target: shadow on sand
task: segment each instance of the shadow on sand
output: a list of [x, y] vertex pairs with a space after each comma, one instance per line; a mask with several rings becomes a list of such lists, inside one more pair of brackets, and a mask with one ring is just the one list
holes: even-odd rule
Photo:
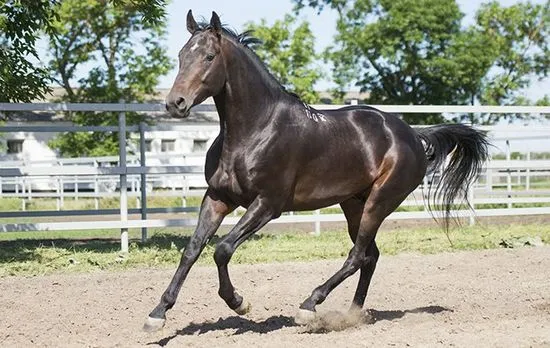
[[249, 332], [264, 334], [281, 329], [285, 327], [289, 327], [296, 326], [292, 317], [284, 316], [273, 316], [261, 322], [257, 322], [238, 316], [234, 316], [223, 319], [221, 318], [215, 322], [193, 323], [186, 327], [177, 331], [175, 334], [164, 338], [156, 342], [149, 343], [149, 345], [156, 345], [165, 346], [173, 339], [179, 336], [195, 335], [199, 335], [214, 331], [221, 331], [230, 329], [235, 330], [234, 335], [238, 335]]
[[[238, 335], [250, 332], [264, 334], [278, 330], [287, 327], [296, 327], [293, 317], [281, 316], [273, 316], [261, 322], [257, 322], [238, 316], [234, 316], [213, 322], [193, 323], [186, 327], [177, 331], [174, 335], [169, 336], [155, 342], [150, 342], [149, 345], [153, 345], [166, 346], [170, 341], [179, 336], [198, 335], [205, 334], [212, 331], [235, 330], [234, 335]], [[313, 323], [303, 327], [303, 333], [324, 333], [343, 330], [350, 327], [356, 327], [366, 325], [371, 325], [379, 321], [388, 320], [397, 320], [409, 314], [423, 313], [426, 314], [436, 314], [444, 312], [452, 312], [452, 310], [441, 306], [427, 306], [404, 310], [392, 310], [380, 311], [372, 309], [367, 311], [364, 316], [355, 321], [349, 319], [347, 314], [339, 312], [330, 312], [321, 314], [318, 319]]]
[[408, 314], [424, 313], [427, 314], [435, 314], [445, 312], [453, 312], [453, 310], [440, 306], [427, 306], [423, 307], [419, 307], [414, 309], [404, 310], [394, 310], [380, 311], [373, 309], [368, 310], [368, 314], [372, 319], [375, 322], [386, 320], [390, 320], [388, 321], [399, 319], [403, 317]]

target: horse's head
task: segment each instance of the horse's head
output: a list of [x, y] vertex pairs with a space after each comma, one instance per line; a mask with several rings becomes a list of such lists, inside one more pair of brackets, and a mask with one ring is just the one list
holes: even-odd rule
[[187, 15], [187, 28], [192, 36], [179, 53], [179, 70], [171, 90], [166, 99], [166, 105], [167, 109], [173, 117], [187, 117], [192, 106], [199, 104], [208, 97], [217, 95], [223, 87], [225, 82], [225, 69], [223, 60], [221, 56], [221, 44], [222, 26], [218, 15], [213, 11], [210, 24], [203, 29], [196, 22], [190, 9]]

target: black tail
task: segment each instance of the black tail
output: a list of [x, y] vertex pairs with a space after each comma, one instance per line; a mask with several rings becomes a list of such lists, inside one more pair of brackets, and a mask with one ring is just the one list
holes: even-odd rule
[[435, 209], [444, 212], [444, 227], [448, 230], [452, 206], [455, 199], [460, 198], [469, 205], [467, 194], [470, 186], [481, 170], [483, 163], [488, 159], [488, 147], [489, 143], [485, 134], [471, 127], [460, 124], [445, 124], [424, 128], [415, 129], [424, 144], [428, 161], [428, 173], [441, 169], [440, 178], [433, 190], [434, 181], [430, 182], [428, 206], [431, 212]]

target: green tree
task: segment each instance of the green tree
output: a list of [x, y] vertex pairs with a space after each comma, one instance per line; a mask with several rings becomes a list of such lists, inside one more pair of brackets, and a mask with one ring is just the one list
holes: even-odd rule
[[[487, 44], [480, 35], [471, 40], [465, 35], [461, 35], [461, 22], [463, 15], [454, 1], [442, 0], [357, 0], [355, 1], [327, 1], [316, 5], [328, 4], [338, 12], [336, 44], [327, 50], [326, 56], [333, 65], [334, 79], [341, 91], [345, 91], [352, 84], [359, 86], [361, 90], [369, 92], [368, 103], [377, 104], [438, 104], [443, 103], [462, 104], [470, 99], [466, 90], [476, 90], [476, 84], [491, 66], [487, 60], [477, 60], [465, 51], [473, 50], [477, 52], [486, 50]], [[438, 123], [444, 120], [442, 116], [437, 114], [415, 115], [404, 114], [405, 121], [412, 123]]]
[[299, 96], [304, 101], [308, 103], [314, 103], [319, 101], [319, 96], [314, 87], [315, 83], [322, 77], [319, 67], [315, 66], [315, 62], [319, 57], [314, 48], [314, 36], [307, 22], [297, 23], [297, 18], [287, 14], [283, 20], [277, 20], [272, 26], [268, 26], [266, 20], [262, 19], [259, 24], [249, 23], [245, 27], [253, 32], [254, 36], [261, 40], [263, 44], [256, 46], [255, 51], [266, 64], [269, 70], [285, 88]]
[[[50, 37], [55, 35], [55, 29], [51, 23], [57, 18], [60, 0], [0, 0], [0, 102], [29, 102], [35, 99], [42, 98], [50, 91], [49, 87], [52, 82], [48, 69], [41, 63], [36, 49], [36, 42], [43, 33]], [[163, 21], [167, 0], [102, 0], [105, 4], [109, 2], [118, 8], [132, 7], [138, 12], [142, 14], [143, 21], [152, 24], [157, 24]]]
[[[515, 98], [521, 89], [527, 87], [532, 76], [547, 76], [549, 53], [548, 55], [549, 5], [520, 4], [505, 8], [494, 2], [482, 6], [478, 12], [475, 25], [466, 28], [460, 27], [463, 16], [455, 1], [441, 0], [293, 0], [298, 10], [306, 5], [321, 11], [327, 6], [338, 13], [336, 43], [324, 53], [333, 66], [333, 78], [342, 93], [353, 84], [370, 93], [368, 103], [415, 104], [463, 104], [479, 102], [489, 104], [519, 103], [522, 98]], [[432, 123], [444, 121], [441, 115], [405, 116], [406, 121], [416, 123]], [[468, 119], [475, 122], [494, 122], [497, 118], [469, 115]]]
[[[55, 34], [49, 37], [49, 44], [52, 57], [50, 65], [54, 75], [54, 81], [66, 91], [61, 100], [72, 102], [144, 102], [147, 95], [154, 94], [159, 77], [167, 73], [171, 67], [171, 61], [165, 54], [165, 49], [160, 43], [165, 34], [165, 24], [161, 22], [142, 21], [140, 11], [130, 2], [117, 5], [100, 0], [63, 0], [56, 9], [59, 18], [53, 23]], [[119, 136], [115, 133], [95, 132], [93, 133], [66, 133], [55, 138], [50, 145], [59, 150], [63, 156], [96, 156], [117, 154]], [[75, 112], [69, 115], [69, 120], [76, 124], [89, 126], [108, 125], [116, 125], [118, 121], [117, 113], [101, 113], [95, 114]], [[127, 113], [127, 124], [135, 124], [142, 120], [142, 116], [135, 113]], [[87, 69], [88, 73], [75, 82], [79, 75], [79, 70]]]
[[42, 98], [49, 90], [50, 78], [47, 69], [35, 63], [39, 60], [36, 48], [36, 42], [41, 31], [52, 32], [51, 22], [54, 17], [54, 1], [10, 0], [0, 0], [0, 102], [29, 102], [36, 98]]
[[[166, 14], [166, 7], [169, 0], [111, 0], [115, 7], [116, 8], [124, 8], [130, 7], [134, 9], [137, 13], [141, 14], [143, 22], [152, 25], [158, 25], [165, 20]], [[102, 1], [106, 3], [106, 0]]]
[[[476, 22], [474, 29], [491, 41], [494, 48], [494, 59], [491, 72], [482, 78], [482, 82], [477, 94], [480, 103], [490, 105], [544, 105], [548, 99], [548, 94], [540, 100], [531, 100], [525, 97], [522, 92], [530, 85], [534, 77], [540, 80], [548, 77], [550, 66], [550, 0], [545, 4], [520, 3], [507, 7], [500, 6], [497, 2], [493, 1], [482, 5], [476, 15]], [[491, 123], [501, 119], [503, 115], [488, 114], [480, 116], [480, 122]], [[510, 119], [525, 117], [525, 115], [504, 115]]]

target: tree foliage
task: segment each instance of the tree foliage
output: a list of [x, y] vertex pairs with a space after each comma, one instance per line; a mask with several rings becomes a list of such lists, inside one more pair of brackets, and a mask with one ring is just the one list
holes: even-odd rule
[[141, 14], [143, 22], [144, 22], [150, 25], [160, 25], [164, 20], [166, 16], [166, 7], [168, 3], [168, 0], [112, 0], [112, 2], [116, 8], [126, 8], [130, 7], [134, 9], [137, 13]]
[[[130, 2], [117, 5], [100, 0], [63, 0], [56, 9], [59, 18], [53, 23], [55, 34], [49, 37], [49, 44], [52, 57], [50, 64], [54, 77], [54, 81], [66, 91], [61, 100], [72, 102], [143, 102], [147, 95], [153, 95], [160, 76], [168, 72], [172, 64], [160, 42], [165, 34], [165, 25], [159, 22], [143, 21], [139, 9]], [[115, 154], [118, 148], [118, 137], [116, 133], [93, 132], [95, 133], [67, 133], [56, 138], [50, 145], [56, 148], [65, 156], [97, 156]], [[70, 121], [80, 125], [117, 125], [119, 116], [115, 113], [101, 113], [95, 114], [75, 112], [70, 114]], [[127, 113], [127, 124], [136, 124], [142, 119], [140, 115], [133, 113]], [[89, 72], [79, 79], [83, 69]]]
[[[524, 97], [522, 91], [529, 86], [533, 77], [540, 79], [548, 77], [550, 66], [550, 1], [545, 5], [535, 5], [531, 3], [520, 3], [507, 7], [501, 7], [496, 1], [481, 6], [476, 15], [476, 22], [474, 29], [489, 40], [494, 48], [493, 63], [491, 72], [483, 77], [481, 87], [476, 96], [482, 104], [497, 105], [513, 105], [544, 104], [547, 96], [538, 101], [533, 101]], [[490, 123], [497, 119], [499, 115], [486, 115], [484, 121]]]
[[314, 48], [314, 36], [307, 22], [297, 23], [297, 18], [287, 14], [283, 20], [276, 20], [272, 26], [268, 25], [264, 18], [258, 23], [247, 23], [247, 30], [251, 30], [256, 38], [261, 40], [263, 44], [256, 46], [255, 51], [266, 64], [271, 73], [290, 91], [297, 94], [304, 102], [314, 103], [319, 101], [319, 96], [313, 85], [322, 77], [319, 67], [315, 66], [315, 62], [319, 57]]
[[36, 48], [36, 42], [41, 31], [52, 32], [51, 22], [55, 15], [53, 9], [56, 1], [8, 0], [0, 0], [0, 102], [29, 102], [36, 98], [42, 98], [49, 90], [50, 79], [47, 69], [35, 63], [39, 60]]
[[[485, 104], [519, 104], [527, 101], [518, 93], [530, 84], [532, 76], [547, 77], [550, 58], [548, 48], [550, 22], [549, 5], [536, 5], [529, 3], [521, 3], [505, 8], [495, 1], [482, 5], [477, 13], [475, 23], [467, 28], [462, 25], [463, 15], [455, 1], [443, 0], [294, 0], [297, 10], [307, 5], [320, 11], [330, 8], [338, 14], [335, 44], [325, 52], [325, 57], [333, 64], [333, 78], [341, 93], [353, 84], [370, 93], [367, 103], [386, 104], [465, 104], [479, 102]], [[494, 115], [478, 115], [468, 118], [472, 121], [491, 123], [497, 120]], [[424, 115], [420, 123], [431, 123], [444, 121], [441, 115]], [[418, 116], [404, 117], [408, 122], [418, 122]]]
[[[51, 37], [57, 34], [53, 25], [54, 21], [59, 20], [58, 10], [62, 7], [62, 0], [0, 0], [0, 102], [29, 102], [36, 99], [40, 99], [50, 91], [51, 77], [46, 66], [40, 62], [40, 58], [37, 53], [36, 44], [40, 36], [44, 34]], [[165, 15], [165, 7], [168, 0], [101, 0], [105, 6], [113, 6], [120, 9], [132, 7], [136, 13], [140, 13], [143, 21], [152, 24], [158, 24], [162, 22]]]

